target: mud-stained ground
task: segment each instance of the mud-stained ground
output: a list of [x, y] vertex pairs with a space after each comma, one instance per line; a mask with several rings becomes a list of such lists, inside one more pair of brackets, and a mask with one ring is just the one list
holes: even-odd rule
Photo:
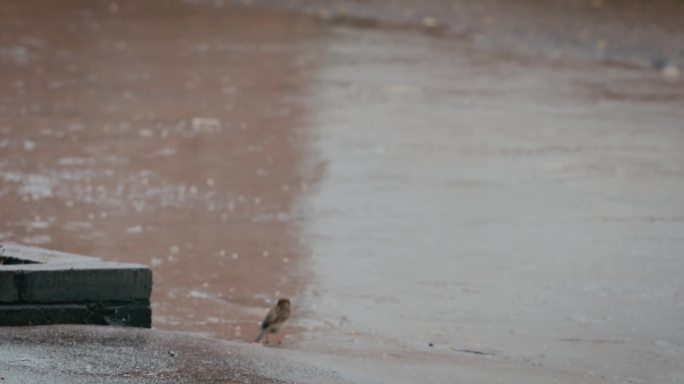
[[548, 60], [484, 51], [448, 34], [418, 33], [412, 28], [365, 27], [262, 8], [236, 7], [217, 2], [62, 2], [59, 6], [35, 0], [0, 5], [0, 239], [118, 260], [150, 264], [154, 271], [153, 326], [158, 329], [190, 332], [227, 340], [251, 341], [268, 305], [278, 296], [291, 296], [296, 313], [285, 332], [282, 349], [298, 350], [317, 364], [341, 371], [349, 381], [442, 382], [639, 383], [684, 381], [684, 282], [684, 236], [684, 87], [680, 75], [558, 58]]

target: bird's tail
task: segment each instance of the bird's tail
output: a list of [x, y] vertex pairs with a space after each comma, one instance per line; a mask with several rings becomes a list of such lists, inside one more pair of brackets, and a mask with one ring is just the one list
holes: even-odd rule
[[267, 329], [262, 329], [258, 336], [257, 337], [255, 341], [255, 343], [258, 343], [267, 332]]

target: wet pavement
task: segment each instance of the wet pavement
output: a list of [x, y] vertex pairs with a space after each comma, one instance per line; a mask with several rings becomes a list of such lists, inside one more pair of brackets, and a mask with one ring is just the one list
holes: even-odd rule
[[[350, 0], [322, 1], [318, 0], [225, 0], [227, 3], [254, 7], [277, 8], [310, 15], [330, 23], [348, 25], [363, 29], [388, 28], [418, 32], [447, 37], [484, 51], [557, 60], [604, 62], [660, 70], [669, 65], [677, 65], [680, 71], [684, 64], [684, 3], [677, 0], [558, 0], [550, 1], [528, 0], [508, 1], [502, 0]], [[224, 0], [194, 0], [208, 4], [221, 4]]]
[[340, 383], [347, 382], [329, 369], [323, 369], [306, 362], [294, 350], [286, 354], [274, 349], [261, 348], [253, 345], [193, 337], [174, 333], [125, 328], [74, 326], [53, 326], [49, 327], [24, 327], [4, 328], [0, 330], [0, 339], [4, 346], [0, 354], [0, 381], [7, 383], [43, 383], [48, 376], [50, 383], [205, 383], [284, 383], [288, 382], [309, 383]]
[[482, 52], [451, 38], [388, 28], [360, 28], [267, 10], [202, 3], [102, 2], [70, 1], [60, 8], [40, 1], [9, 2], [0, 7], [0, 152], [0, 239], [116, 260], [150, 264], [154, 271], [153, 327], [236, 341], [251, 341], [269, 304], [278, 296], [292, 296], [295, 313], [280, 348], [257, 349], [265, 353], [289, 353], [341, 373], [350, 381], [448, 382], [455, 376], [466, 382], [684, 382], [683, 290], [684, 208], [680, 196], [684, 186], [684, 91], [681, 80], [652, 72], [598, 64], [534, 60]]
[[577, 374], [572, 383], [595, 377], [610, 382], [681, 382], [684, 333], [680, 320], [684, 314], [681, 250], [684, 209], [679, 192], [684, 189], [684, 88], [653, 73], [597, 65], [575, 66], [500, 59], [472, 52], [448, 41], [433, 38], [337, 29], [336, 44], [329, 49], [330, 64], [321, 69], [315, 153], [326, 163], [326, 172], [315, 194], [301, 202], [308, 221], [304, 232], [311, 240], [314, 280], [306, 300], [323, 319], [319, 332], [307, 333], [306, 348], [328, 350], [331, 343], [341, 351], [375, 350], [411, 354], [417, 351], [459, 355], [466, 350], [492, 354], [495, 359]]
[[[0, 381], [11, 383], [208, 383], [254, 384], [303, 383], [339, 384], [344, 383], [442, 383], [453, 382], [454, 378], [466, 383], [489, 382], [531, 383], [572, 382], [574, 375], [561, 372], [531, 369], [512, 362], [498, 361], [469, 356], [447, 359], [437, 356], [426, 357], [418, 355], [403, 357], [372, 354], [366, 355], [322, 354], [290, 349], [267, 348], [259, 345], [193, 336], [186, 333], [128, 328], [67, 325], [57, 325], [46, 327], [4, 327], [0, 329]], [[595, 379], [582, 382], [603, 382]]]

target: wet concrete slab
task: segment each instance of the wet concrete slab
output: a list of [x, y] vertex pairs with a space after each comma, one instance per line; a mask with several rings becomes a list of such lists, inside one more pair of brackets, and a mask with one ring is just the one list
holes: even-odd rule
[[0, 96], [0, 218], [0, 239], [95, 255], [107, 260], [151, 264], [155, 274], [153, 327], [250, 342], [268, 306], [276, 296], [291, 296], [294, 309], [282, 346], [258, 351], [300, 356], [345, 374], [353, 382], [498, 382], [582, 383], [681, 382], [684, 357], [681, 250], [684, 210], [679, 193], [684, 187], [684, 90], [681, 81], [655, 73], [614, 66], [558, 60], [544, 61], [482, 52], [451, 38], [381, 27], [362, 28], [261, 9], [236, 8], [212, 2], [70, 2], [64, 8], [32, 1], [7, 3], [0, 10], [1, 73], [7, 78]]
[[152, 286], [152, 273], [148, 267], [138, 264], [107, 262], [95, 258], [15, 244], [4, 244], [0, 251], [0, 326], [20, 326], [54, 324], [112, 324], [143, 327], [151, 327], [150, 295]]
[[122, 302], [138, 300], [149, 301], [152, 284], [152, 274], [146, 266], [138, 264], [107, 262], [95, 258], [69, 254], [33, 247], [11, 244], [4, 247], [2, 257], [17, 261], [12, 263], [3, 262], [0, 271], [0, 283], [5, 289], [0, 295], [0, 303], [58, 303], [81, 302], [114, 301]]
[[[0, 351], [0, 380], [7, 383], [45, 382], [47, 378], [52, 383], [229, 383], [233, 384], [252, 383], [370, 383], [451, 383], [455, 378], [464, 383], [478, 383], [484, 380], [506, 383], [526, 382], [536, 384], [572, 379], [567, 373], [525, 368], [513, 363], [488, 362], [466, 356], [454, 361], [417, 355], [407, 358], [371, 354], [364, 356], [333, 355], [266, 347], [256, 344], [239, 343], [167, 331], [124, 328], [61, 325], [46, 327], [24, 327], [0, 328], [0, 341], [4, 347]], [[598, 380], [584, 380], [588, 383], [605, 382]]]
[[176, 333], [125, 328], [74, 326], [52, 326], [48, 327], [17, 327], [0, 329], [0, 336], [3, 346], [0, 356], [0, 380], [6, 383], [32, 383], [45, 382], [48, 377], [50, 383], [237, 383], [340, 383], [347, 382], [334, 372], [320, 368], [296, 358], [288, 357], [276, 350], [246, 344], [199, 338]]

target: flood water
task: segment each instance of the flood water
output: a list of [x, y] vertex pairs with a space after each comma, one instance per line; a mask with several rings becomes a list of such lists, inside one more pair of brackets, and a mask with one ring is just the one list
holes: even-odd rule
[[320, 70], [314, 152], [327, 166], [317, 191], [300, 203], [307, 219], [304, 234], [311, 242], [314, 279], [306, 298], [326, 323], [304, 343], [324, 350], [329, 348], [331, 333], [339, 349], [460, 352], [464, 349], [492, 354], [502, 359], [552, 371], [580, 373], [584, 380], [681, 382], [684, 357], [683, 247], [684, 209], [684, 88], [644, 72], [603, 66], [546, 64], [484, 56], [446, 42], [419, 36], [402, 36], [337, 29], [328, 52], [329, 63]]
[[434, 383], [462, 373], [469, 383], [486, 377], [492, 382], [534, 377], [565, 382], [684, 382], [684, 202], [684, 86], [653, 73], [627, 68], [563, 62], [538, 62], [480, 53], [460, 43], [411, 31], [364, 29], [324, 23], [296, 15], [194, 2], [66, 2], [58, 7], [42, 1], [14, 1], [0, 7], [0, 239], [152, 266], [154, 272], [153, 327], [250, 342], [267, 307], [279, 296], [291, 297], [296, 311], [280, 347], [352, 357], [390, 366], [397, 362], [440, 365]]

